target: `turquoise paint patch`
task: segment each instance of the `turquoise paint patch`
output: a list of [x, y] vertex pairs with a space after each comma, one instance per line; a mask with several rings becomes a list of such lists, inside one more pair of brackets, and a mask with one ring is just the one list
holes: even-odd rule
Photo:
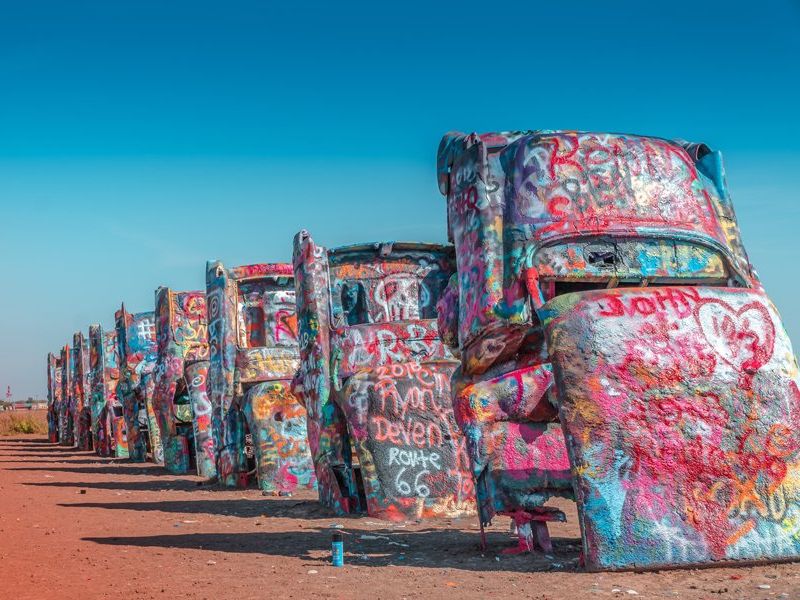
[[696, 256], [692, 256], [692, 257], [689, 261], [688, 268], [690, 272], [699, 272], [705, 270], [708, 264], [707, 256], [705, 261]]
[[641, 249], [637, 257], [641, 268], [642, 276], [656, 276], [662, 267], [662, 261], [660, 256], [655, 255], [648, 253], [645, 249]]

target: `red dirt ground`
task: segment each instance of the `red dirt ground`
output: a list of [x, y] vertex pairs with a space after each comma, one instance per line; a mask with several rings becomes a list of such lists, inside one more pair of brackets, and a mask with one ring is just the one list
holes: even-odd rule
[[[290, 498], [262, 497], [257, 490], [217, 491], [203, 486], [199, 478], [169, 476], [159, 467], [98, 458], [94, 454], [51, 445], [38, 435], [0, 438], [0, 598], [36, 599], [45, 598], [196, 598], [200, 599], [327, 598], [526, 598], [578, 600], [584, 598], [800, 598], [800, 564], [646, 573], [584, 573], [577, 569], [579, 539], [573, 506], [564, 502], [570, 523], [552, 525], [555, 554], [506, 557], [501, 551], [512, 544], [508, 519], [498, 519], [489, 532], [489, 552], [481, 554], [476, 523], [472, 518], [399, 525], [363, 518], [336, 518], [316, 503], [313, 495]], [[332, 525], [341, 525], [345, 540], [346, 566], [337, 570], [328, 564]]]

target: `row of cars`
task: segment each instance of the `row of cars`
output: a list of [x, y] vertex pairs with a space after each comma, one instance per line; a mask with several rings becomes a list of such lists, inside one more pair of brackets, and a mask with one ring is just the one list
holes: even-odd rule
[[217, 261], [207, 264], [205, 293], [158, 289], [154, 313], [117, 312], [114, 332], [91, 326], [87, 343], [79, 332], [59, 356], [48, 356], [51, 440], [135, 460], [150, 458], [176, 473], [195, 471], [226, 486], [243, 486], [255, 478], [264, 492], [282, 494], [316, 486], [321, 502], [339, 513], [362, 513], [393, 520], [477, 514], [482, 527], [499, 514], [512, 517], [519, 535], [518, 551], [551, 550], [547, 523], [566, 519], [550, 500], [560, 497], [575, 500], [587, 569], [647, 568], [797, 558], [800, 551], [800, 397], [797, 363], [785, 331], [743, 248], [719, 153], [704, 145], [631, 135], [551, 131], [445, 135], [438, 150], [438, 187], [447, 200], [448, 245], [390, 242], [325, 249], [303, 231], [294, 238], [293, 263], [228, 268]]

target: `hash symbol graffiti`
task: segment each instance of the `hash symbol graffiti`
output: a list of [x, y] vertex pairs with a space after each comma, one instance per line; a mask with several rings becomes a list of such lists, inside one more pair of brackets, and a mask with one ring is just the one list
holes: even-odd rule
[[154, 321], [149, 319], [144, 319], [139, 322], [137, 326], [137, 330], [138, 336], [142, 339], [155, 339], [155, 330]]

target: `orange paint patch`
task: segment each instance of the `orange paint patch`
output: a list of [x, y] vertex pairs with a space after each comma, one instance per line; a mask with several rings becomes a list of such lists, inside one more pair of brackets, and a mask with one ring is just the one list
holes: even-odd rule
[[752, 530], [755, 526], [755, 522], [753, 520], [749, 520], [743, 525], [733, 534], [727, 539], [727, 544], [731, 545], [735, 543], [742, 537]]

